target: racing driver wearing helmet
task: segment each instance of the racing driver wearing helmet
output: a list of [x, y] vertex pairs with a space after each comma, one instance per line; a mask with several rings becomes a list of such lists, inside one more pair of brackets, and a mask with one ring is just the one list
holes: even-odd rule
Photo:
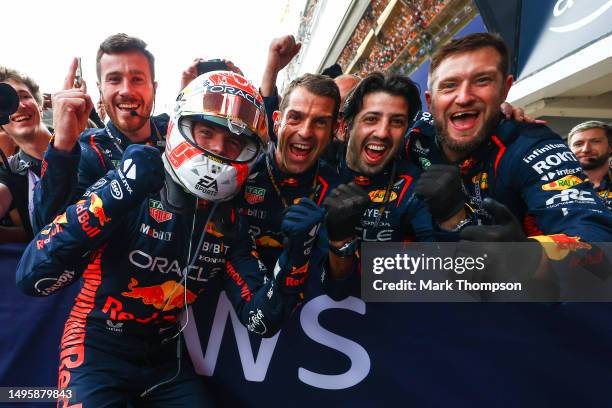
[[182, 330], [189, 324], [188, 313], [180, 313], [205, 293], [211, 279], [222, 279], [224, 288], [240, 319], [251, 332], [267, 337], [274, 335], [298, 303], [306, 281], [312, 242], [311, 236], [322, 220], [322, 210], [306, 199], [288, 209], [281, 227], [287, 239], [282, 258], [270, 279], [265, 278], [265, 267], [257, 258], [247, 226], [234, 209], [233, 198], [240, 189], [267, 142], [267, 128], [261, 95], [245, 78], [232, 72], [214, 71], [197, 77], [179, 94], [169, 127], [163, 163], [156, 148], [140, 145], [129, 145], [119, 166], [93, 185], [78, 202], [44, 228], [29, 245], [18, 267], [17, 284], [28, 295], [47, 296], [83, 277], [80, 291], [66, 323], [61, 343], [58, 386], [61, 406], [103, 407], [112, 406], [201, 406], [210, 401], [188, 358], [183, 358]]

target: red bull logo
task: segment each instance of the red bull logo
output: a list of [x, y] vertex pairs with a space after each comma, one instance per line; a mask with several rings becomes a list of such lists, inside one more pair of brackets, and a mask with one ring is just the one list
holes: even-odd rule
[[575, 252], [581, 249], [589, 250], [593, 247], [590, 244], [580, 241], [580, 237], [574, 237], [563, 234], [554, 234], [552, 235], [543, 235], [531, 237], [531, 238], [535, 239], [541, 243], [545, 251], [548, 258], [554, 260], [559, 260], [563, 259], [571, 252]]
[[62, 214], [57, 216], [53, 221], [54, 224], [66, 224], [67, 222], [66, 212]]
[[185, 296], [188, 305], [192, 303], [197, 299], [197, 295], [187, 289], [181, 284], [175, 281], [170, 280], [158, 285], [143, 287], [137, 287], [138, 283], [137, 279], [131, 278], [131, 282], [128, 286], [129, 291], [121, 293], [123, 296], [136, 299], [141, 299], [144, 304], [150, 305], [159, 310], [164, 311], [170, 311], [176, 308], [180, 308], [184, 306]]
[[104, 226], [105, 223], [111, 221], [111, 218], [107, 217], [105, 214], [102, 201], [96, 193], [91, 193], [90, 197], [90, 201], [89, 210], [94, 216], [98, 221], [100, 226]]
[[277, 240], [268, 235], [265, 235], [260, 237], [256, 239], [256, 246], [261, 247], [282, 248], [283, 248], [283, 245]]
[[293, 187], [298, 186], [299, 183], [297, 179], [293, 178], [289, 178], [285, 179], [280, 182], [280, 186], [286, 186]]
[[219, 231], [216, 227], [214, 223], [212, 221], [208, 223], [206, 231], [207, 234], [210, 234], [218, 238], [220, 238], [224, 236], [224, 234]]
[[467, 159], [459, 166], [461, 174], [467, 174], [468, 171], [472, 168], [473, 168], [476, 163], [476, 161], [474, 158], [470, 158], [468, 159]]
[[362, 186], [367, 186], [371, 184], [371, 182], [369, 178], [365, 176], [355, 176], [353, 180], [355, 183], [356, 184]]
[[293, 287], [298, 286], [304, 284], [307, 278], [307, 275], [309, 264], [308, 262], [300, 267], [292, 267], [292, 270], [289, 275], [286, 279], [286, 285], [289, 287]]

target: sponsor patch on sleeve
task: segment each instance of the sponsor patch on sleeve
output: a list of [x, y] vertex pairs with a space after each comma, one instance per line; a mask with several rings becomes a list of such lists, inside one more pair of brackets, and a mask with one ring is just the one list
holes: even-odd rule
[[542, 185], [541, 188], [546, 191], [555, 190], [565, 190], [583, 182], [582, 178], [572, 175], [568, 175], [561, 178]]

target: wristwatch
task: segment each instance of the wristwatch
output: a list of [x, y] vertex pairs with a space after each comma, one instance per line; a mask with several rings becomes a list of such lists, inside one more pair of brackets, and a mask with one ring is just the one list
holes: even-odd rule
[[329, 245], [329, 250], [338, 257], [342, 257], [346, 258], [353, 257], [355, 252], [357, 248], [358, 242], [357, 238], [355, 238], [349, 241], [344, 244], [339, 248]]
[[453, 232], [457, 232], [461, 231], [462, 228], [471, 223], [472, 220], [470, 218], [466, 218], [457, 223], [457, 225], [453, 228], [446, 231]]

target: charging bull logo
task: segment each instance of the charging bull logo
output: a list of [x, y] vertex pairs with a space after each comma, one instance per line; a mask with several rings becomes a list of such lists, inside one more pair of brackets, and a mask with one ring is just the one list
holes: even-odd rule
[[308, 262], [300, 267], [292, 267], [292, 270], [286, 278], [286, 282], [285, 282], [288, 287], [292, 287], [299, 286], [304, 284], [308, 276], [307, 271], [308, 273], [309, 262]]
[[64, 213], [62, 214], [57, 216], [53, 221], [54, 224], [58, 224], [58, 225], [67, 223], [67, 218], [66, 213]]
[[174, 309], [184, 307], [186, 297], [187, 304], [191, 304], [197, 299], [197, 295], [187, 289], [180, 283], [173, 281], [167, 281], [159, 285], [144, 287], [137, 287], [138, 283], [137, 279], [131, 278], [131, 282], [128, 286], [129, 292], [122, 292], [123, 296], [136, 299], [141, 299], [144, 304], [151, 305], [159, 310], [166, 311], [170, 311]]
[[290, 177], [290, 178], [283, 179], [279, 184], [281, 185], [279, 186], [284, 186], [295, 187], [299, 185], [299, 181], [297, 179], [293, 178]]
[[552, 235], [544, 235], [529, 237], [540, 242], [542, 245], [548, 258], [557, 261], [564, 259], [570, 252], [575, 252], [581, 250], [589, 250], [593, 247], [585, 242], [580, 242], [580, 237], [572, 236], [568, 236], [564, 234], [554, 234]]
[[100, 226], [104, 226], [105, 223], [111, 221], [111, 218], [107, 217], [105, 214], [102, 201], [96, 193], [91, 193], [90, 197], [90, 201], [89, 210], [94, 216], [98, 221]]
[[256, 239], [256, 246], [261, 247], [282, 248], [284, 248], [283, 247], [282, 243], [272, 237], [268, 235], [264, 235], [259, 238]]
[[353, 180], [355, 183], [356, 184], [362, 186], [367, 186], [371, 184], [371, 180], [368, 177], [364, 176], [355, 176]]
[[217, 229], [214, 222], [210, 221], [207, 225], [206, 233], [209, 234], [210, 234], [218, 238], [220, 238], [224, 236], [224, 234]]

